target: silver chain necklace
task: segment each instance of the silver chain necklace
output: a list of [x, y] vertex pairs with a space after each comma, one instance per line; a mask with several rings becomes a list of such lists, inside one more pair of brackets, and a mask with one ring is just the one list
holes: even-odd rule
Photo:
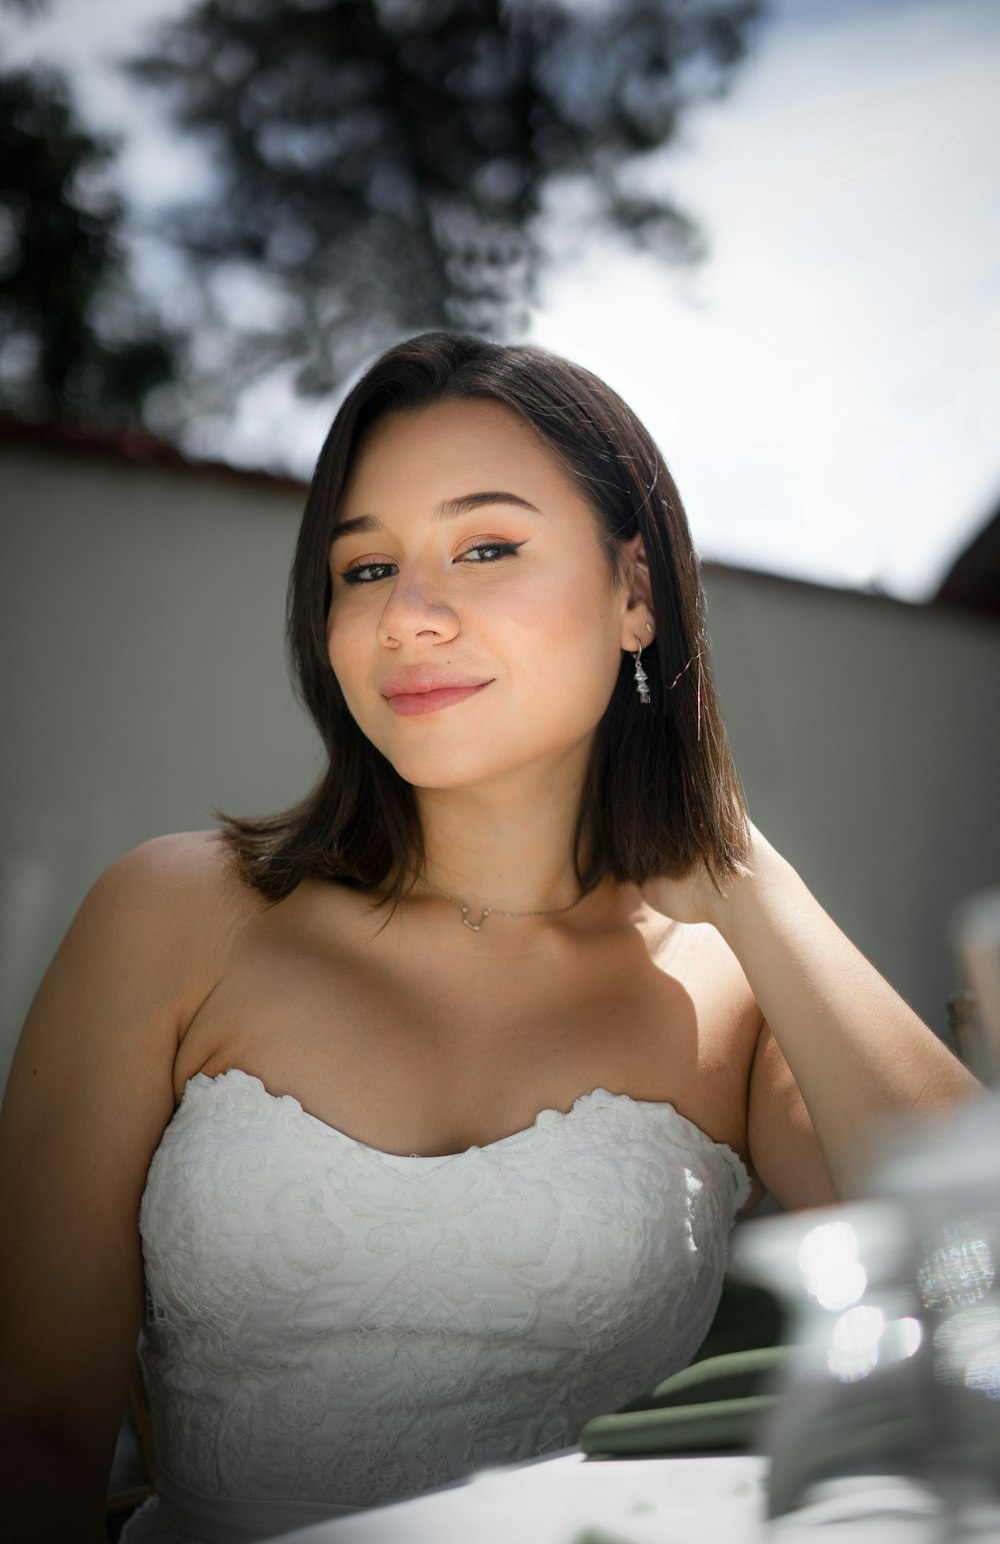
[[489, 906], [484, 907], [478, 922], [470, 921], [471, 907], [457, 897], [445, 891], [424, 876], [423, 882], [443, 898], [458, 906], [461, 911], [463, 925], [473, 931], [478, 933], [489, 916], [493, 914], [509, 918], [548, 917], [565, 914], [576, 907], [583, 898], [583, 893], [567, 906], [550, 910], [540, 910], [516, 912]]

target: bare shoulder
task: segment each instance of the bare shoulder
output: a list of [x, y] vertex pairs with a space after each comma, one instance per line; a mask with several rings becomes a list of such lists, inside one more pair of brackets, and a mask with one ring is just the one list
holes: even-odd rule
[[760, 1014], [745, 974], [733, 951], [715, 927], [707, 923], [667, 923], [653, 955], [655, 963], [679, 981], [698, 1003], [707, 1000], [714, 1004], [717, 1011], [727, 1004], [730, 1012], [742, 1018], [747, 1016], [759, 1028]]
[[654, 957], [655, 963], [677, 982], [690, 1000], [697, 1029], [696, 1075], [693, 1083], [686, 1088], [686, 1113], [717, 1141], [725, 1143], [740, 1155], [751, 1177], [752, 1191], [744, 1210], [757, 1203], [763, 1190], [752, 1165], [747, 1129], [748, 1091], [763, 1017], [739, 960], [718, 931], [709, 924], [668, 923]]
[[125, 948], [133, 960], [143, 959], [146, 967], [161, 965], [173, 974], [175, 966], [186, 961], [188, 973], [197, 973], [199, 965], [211, 973], [213, 958], [265, 903], [239, 876], [231, 852], [219, 831], [205, 830], [154, 837], [127, 852], [102, 873], [85, 900], [80, 914], [118, 944], [115, 954]]
[[196, 832], [151, 839], [121, 856], [102, 873], [86, 895], [39, 986], [14, 1056], [4, 1108], [5, 1130], [13, 1146], [29, 1152], [38, 1132], [58, 1130], [71, 1170], [74, 1151], [86, 1149], [100, 1130], [104, 1151], [133, 1138], [133, 1179], [137, 1182], [173, 1107], [173, 1067], [188, 1022], [217, 982], [229, 939], [237, 935], [249, 907], [240, 881], [217, 832]]
[[82, 902], [40, 986], [21, 1039], [37, 1049], [47, 1045], [54, 1062], [65, 1068], [85, 1040], [92, 1059], [103, 1046], [121, 1064], [144, 1048], [169, 1067], [187, 1024], [216, 982], [228, 948], [260, 901], [240, 879], [219, 832], [204, 831], [159, 837], [142, 843], [113, 862], [96, 880]]
[[786, 1207], [835, 1202], [836, 1197], [812, 1124], [792, 1071], [765, 1021], [738, 959], [721, 935], [710, 925], [681, 926], [670, 957], [670, 970], [681, 981], [697, 1006], [701, 1037], [700, 1066], [719, 1089], [727, 1089], [745, 1124], [745, 1137], [735, 1143], [751, 1174], [752, 1192], [742, 1211], [750, 1211], [767, 1189]]
[[215, 829], [164, 835], [150, 839], [127, 851], [103, 872], [91, 893], [108, 902], [124, 900], [142, 905], [170, 907], [183, 897], [192, 905], [233, 905], [249, 891], [239, 878], [232, 855], [220, 832]]
[[698, 1066], [703, 1082], [702, 1093], [711, 1088], [723, 1107], [730, 1109], [735, 1119], [743, 1120], [752, 1063], [762, 1022], [762, 1014], [739, 961], [719, 932], [709, 924], [671, 924], [653, 960], [679, 985], [690, 1000], [697, 1026]]

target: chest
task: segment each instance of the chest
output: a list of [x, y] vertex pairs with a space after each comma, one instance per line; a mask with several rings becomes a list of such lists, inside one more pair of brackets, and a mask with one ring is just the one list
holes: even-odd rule
[[[733, 1211], [747, 1191], [739, 1165], [669, 1109], [596, 1094], [487, 1149], [437, 1160], [373, 1153], [305, 1115], [292, 1100], [275, 1100], [255, 1078], [236, 1072], [192, 1082], [151, 1166], [141, 1211], [148, 1289], [154, 1308], [145, 1357], [156, 1401], [176, 1418], [162, 1421], [170, 1472], [199, 1478], [206, 1456], [224, 1452], [232, 1487], [250, 1496], [265, 1477], [289, 1494], [282, 1457], [292, 1464], [296, 1482], [314, 1464], [317, 1495], [356, 1506], [385, 1500], [386, 1452], [425, 1476], [427, 1452], [451, 1453], [445, 1477], [575, 1440], [580, 1426], [688, 1361], [708, 1325], [719, 1293]], [[202, 1411], [192, 1420], [192, 1395]]]
[[530, 1126], [541, 1109], [568, 1110], [579, 1096], [599, 1087], [643, 1101], [670, 1102], [717, 1140], [742, 1149], [750, 1044], [745, 1003], [729, 982], [706, 972], [665, 970], [634, 937], [557, 955], [480, 949], [478, 939], [458, 933], [435, 949], [402, 947], [397, 937], [360, 941], [348, 931], [340, 948], [318, 947], [309, 929], [273, 927], [246, 938], [184, 1039], [176, 1070], [177, 1093], [197, 1071], [213, 1076], [235, 1066], [259, 1078], [272, 1093], [290, 1093], [318, 1120], [370, 1146], [389, 1152], [437, 1155], [489, 1144]]

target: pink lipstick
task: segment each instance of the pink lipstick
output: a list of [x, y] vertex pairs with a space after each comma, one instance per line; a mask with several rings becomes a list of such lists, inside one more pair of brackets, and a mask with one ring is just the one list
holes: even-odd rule
[[413, 667], [396, 672], [381, 684], [381, 693], [394, 713], [400, 716], [415, 716], [431, 713], [449, 707], [474, 695], [490, 684], [490, 680], [478, 679], [462, 673], [436, 669]]

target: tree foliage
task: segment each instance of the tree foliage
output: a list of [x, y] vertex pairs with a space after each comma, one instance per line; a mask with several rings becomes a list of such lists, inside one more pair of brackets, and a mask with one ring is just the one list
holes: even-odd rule
[[128, 286], [119, 236], [124, 211], [110, 184], [114, 147], [85, 129], [74, 111], [64, 78], [55, 70], [0, 70], [0, 409], [29, 416], [82, 417], [106, 425], [129, 426], [140, 421], [143, 400], [152, 388], [171, 377], [173, 345]]
[[294, 361], [300, 391], [325, 394], [367, 352], [390, 338], [427, 327], [459, 325], [503, 336], [521, 327], [545, 257], [543, 215], [556, 193], [576, 192], [580, 234], [597, 221], [673, 261], [691, 261], [702, 251], [698, 230], [646, 173], [652, 157], [670, 143], [691, 104], [723, 90], [744, 55], [765, 0], [201, 0], [130, 67], [140, 80], [165, 92], [178, 125], [204, 140], [217, 178], [214, 197], [171, 211], [170, 228], [200, 275], [202, 364], [213, 363], [230, 391], [262, 370]]

